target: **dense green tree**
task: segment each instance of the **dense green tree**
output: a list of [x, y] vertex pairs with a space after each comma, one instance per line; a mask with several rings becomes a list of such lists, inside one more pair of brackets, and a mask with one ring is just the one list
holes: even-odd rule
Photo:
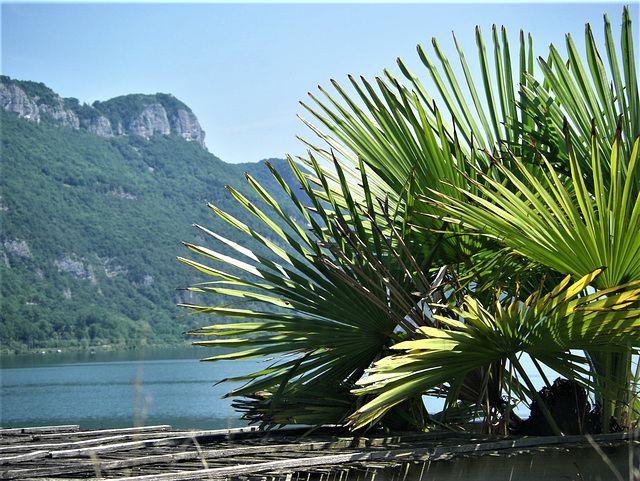
[[[36, 124], [2, 111], [2, 168], [0, 199], [2, 222], [0, 272], [0, 337], [3, 349], [39, 348], [102, 344], [133, 346], [142, 344], [175, 344], [186, 342], [183, 332], [198, 325], [197, 316], [182, 316], [176, 305], [186, 294], [175, 289], [198, 281], [199, 277], [183, 265], [172, 261], [182, 250], [182, 242], [193, 238], [197, 231], [190, 224], [208, 219], [207, 200], [221, 201], [227, 183], [237, 183], [244, 178], [244, 171], [260, 168], [257, 163], [240, 167], [222, 162], [195, 142], [188, 142], [177, 136], [155, 136], [148, 140], [136, 136], [100, 138], [85, 130], [76, 131], [43, 122]], [[183, 104], [170, 96], [162, 96], [165, 105], [183, 108]], [[47, 92], [45, 85], [29, 82], [32, 94]], [[136, 98], [124, 96], [121, 108], [135, 108], [125, 102]], [[230, 226], [221, 230], [228, 233], [234, 229]]]

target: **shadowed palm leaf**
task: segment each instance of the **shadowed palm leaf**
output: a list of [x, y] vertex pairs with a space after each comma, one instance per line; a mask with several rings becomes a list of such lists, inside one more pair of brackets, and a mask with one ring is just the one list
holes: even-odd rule
[[[388, 289], [408, 289], [403, 280], [404, 274], [395, 257], [384, 255], [389, 250], [381, 231], [371, 245], [359, 245], [344, 237], [335, 222], [352, 225], [366, 239], [371, 236], [370, 216], [363, 216], [356, 205], [348, 200], [350, 211], [343, 212], [339, 206], [324, 202], [316, 196], [300, 170], [290, 162], [312, 204], [313, 215], [305, 209], [277, 173], [273, 171], [298, 207], [313, 233], [298, 226], [252, 178], [248, 179], [281, 221], [280, 226], [235, 190], [230, 189], [238, 201], [262, 220], [271, 233], [259, 233], [211, 205], [211, 208], [221, 217], [280, 257], [281, 264], [257, 255], [247, 248], [199, 226], [203, 232], [236, 251], [237, 257], [225, 256], [207, 247], [187, 245], [191, 250], [228, 267], [224, 270], [182, 258], [183, 262], [222, 280], [188, 288], [190, 291], [223, 295], [238, 299], [238, 304], [251, 301], [266, 308], [243, 309], [237, 304], [214, 307], [182, 304], [195, 311], [238, 319], [243, 322], [211, 325], [190, 333], [214, 338], [194, 343], [203, 346], [233, 348], [235, 352], [205, 359], [209, 361], [277, 356], [264, 370], [232, 379], [250, 381], [246, 385], [231, 392], [228, 396], [248, 396], [252, 401], [238, 402], [237, 406], [246, 411], [249, 419], [258, 420], [267, 426], [295, 423], [315, 424], [340, 422], [353, 411], [356, 399], [350, 391], [367, 367], [404, 334], [412, 337], [418, 328], [431, 322], [419, 311], [407, 317], [407, 305], [388, 303]], [[289, 248], [287, 252], [270, 239], [275, 234], [284, 240]], [[426, 279], [420, 279], [421, 285], [411, 287], [423, 292], [429, 287]], [[317, 170], [317, 178], [323, 179], [323, 171]], [[364, 249], [368, 252], [367, 259], [360, 254]], [[364, 190], [368, 189], [367, 181], [362, 179]]]

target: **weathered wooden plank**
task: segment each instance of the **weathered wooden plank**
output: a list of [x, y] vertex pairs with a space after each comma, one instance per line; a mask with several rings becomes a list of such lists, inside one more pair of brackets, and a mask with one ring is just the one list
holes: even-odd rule
[[[193, 459], [201, 460], [203, 459], [207, 462], [214, 462], [234, 456], [265, 454], [287, 454], [285, 450], [294, 448], [298, 452], [316, 449], [321, 446], [325, 446], [329, 443], [305, 443], [307, 444], [293, 446], [290, 444], [247, 447], [231, 448], [208, 450], [196, 450], [179, 453], [137, 457], [113, 461], [102, 461], [97, 464], [99, 468], [105, 470], [110, 470], [142, 465], [149, 464], [154, 464], [162, 462], [181, 461]], [[289, 452], [288, 454], [296, 454]]]
[[157, 446], [168, 445], [173, 446], [183, 444], [193, 444], [194, 436], [166, 436], [161, 436], [156, 439], [143, 439], [134, 441], [122, 442], [79, 448], [64, 449], [51, 451], [50, 455], [54, 458], [68, 457], [84, 457], [117, 451], [122, 451], [147, 448]]
[[31, 434], [56, 433], [57, 432], [80, 432], [80, 425], [61, 425], [59, 426], [48, 426], [34, 427], [12, 428], [0, 428], [0, 435], [8, 435]]
[[[199, 464], [205, 462], [209, 464], [219, 463], [223, 460], [225, 465], [234, 465], [241, 464], [246, 466], [256, 464], [263, 464], [273, 457], [300, 459], [300, 452], [317, 450], [329, 447], [335, 443], [325, 442], [318, 443], [311, 442], [297, 445], [288, 444], [274, 445], [194, 451], [179, 453], [139, 457], [113, 461], [99, 461], [95, 459], [90, 462], [79, 463], [74, 461], [73, 465], [59, 466], [52, 466], [45, 468], [16, 469], [5, 472], [1, 477], [5, 479], [22, 479], [26, 477], [36, 477], [44, 475], [77, 474], [91, 472], [95, 470], [106, 471], [138, 466], [175, 462], [189, 460], [197, 460]], [[226, 459], [230, 457], [243, 455], [246, 457]]]
[[[467, 454], [476, 452], [495, 451], [502, 451], [512, 449], [523, 449], [532, 447], [536, 447], [540, 448], [545, 447], [563, 445], [575, 445], [581, 443], [588, 443], [588, 437], [579, 435], [574, 435], [570, 436], [554, 436], [534, 437], [514, 438], [490, 442], [482, 442], [474, 444], [469, 444], [451, 445], [435, 447], [432, 454], [436, 455], [448, 453], [463, 453]], [[600, 443], [633, 439], [634, 434], [627, 432], [599, 435], [597, 438]], [[637, 438], [638, 434], [636, 431], [635, 435]]]
[[[50, 451], [69, 449], [80, 449], [85, 446], [99, 445], [116, 442], [122, 442], [135, 439], [140, 436], [133, 434], [108, 437], [104, 437], [58, 443], [42, 443], [10, 447], [0, 447], [0, 453], [22, 451], [33, 449], [33, 447]], [[166, 433], [156, 433], [145, 436], [145, 440], [151, 437], [161, 438], [166, 437]]]
[[[78, 448], [58, 450], [50, 452], [50, 457], [57, 458], [91, 457], [103, 453], [118, 451], [127, 451], [137, 449], [142, 449], [146, 447], [154, 445], [152, 440], [142, 440], [140, 441], [134, 441], [82, 448]], [[166, 441], [166, 438], [161, 438], [158, 442]]]
[[[110, 444], [106, 444], [107, 440], [112, 441], [118, 441], [118, 438], [101, 438], [98, 443], [94, 440], [81, 441], [72, 443], [74, 445], [90, 444], [99, 444], [98, 446], [94, 446], [66, 449], [61, 449], [51, 450], [51, 457], [55, 458], [66, 457], [84, 457], [104, 453], [161, 446], [170, 446], [196, 444], [203, 445], [215, 438], [226, 434], [226, 432], [217, 431], [200, 431], [172, 432], [170, 436], [163, 435], [153, 439], [155, 436], [149, 436], [145, 439], [126, 442], [115, 442]], [[251, 449], [255, 449], [254, 445]]]
[[[360, 463], [367, 462], [367, 467], [374, 470], [390, 469], [399, 462], [411, 460], [422, 457], [428, 459], [429, 456], [448, 453], [465, 454], [478, 454], [492, 451], [521, 449], [540, 445], [547, 446], [558, 446], [584, 441], [584, 438], [574, 437], [578, 439], [565, 440], [564, 438], [527, 438], [508, 440], [482, 444], [472, 444], [434, 448], [426, 448], [406, 450], [379, 451], [364, 453], [357, 453], [301, 458], [290, 460], [283, 460], [219, 468], [203, 469], [187, 472], [177, 472], [158, 475], [145, 475], [119, 479], [119, 481], [141, 481], [153, 479], [168, 481], [199, 479], [206, 477], [223, 477], [231, 475], [256, 474], [278, 470], [289, 470], [299, 468], [307, 468], [323, 466], [328, 467], [354, 462]], [[625, 434], [610, 436], [610, 439], [624, 440]]]
[[[83, 430], [69, 431], [76, 437], [92, 437], [120, 435], [135, 434], [142, 434], [158, 432], [167, 432], [173, 429], [171, 425], [155, 425], [151, 426], [141, 426], [125, 428], [102, 429], [98, 430]], [[67, 436], [70, 433], [64, 432], [55, 432], [53, 433], [45, 433], [39, 438], [49, 440]]]
[[[168, 437], [166, 430], [171, 427], [167, 425], [118, 429], [58, 433], [50, 436], [46, 435], [34, 437], [22, 434], [22, 428], [9, 430], [10, 435], [4, 437], [0, 452], [5, 457], [27, 453], [37, 450], [62, 451], [74, 449], [80, 449], [85, 446], [130, 440], [135, 440], [155, 438], [171, 438], [171, 441], [165, 441], [164, 444], [182, 444], [192, 442], [207, 444], [214, 441], [227, 441], [236, 436], [243, 436], [253, 435], [258, 431], [256, 427], [251, 427], [217, 430], [183, 431], [172, 431]], [[55, 440], [62, 438], [67, 439], [67, 442], [53, 443], [42, 443], [43, 439]], [[101, 436], [106, 434], [117, 434], [111, 438]], [[147, 443], [144, 447], [148, 448], [155, 443]], [[107, 452], [114, 448], [108, 448], [100, 451]], [[63, 428], [67, 430], [68, 426], [63, 426]], [[77, 439], [82, 437], [91, 439]], [[72, 451], [69, 455], [74, 456]], [[164, 443], [156, 443], [160, 445]]]
[[[78, 440], [59, 443], [47, 443], [27, 444], [20, 446], [6, 446], [0, 447], [0, 453], [7, 452], [13, 452], [29, 450], [36, 446], [40, 449], [45, 449], [50, 451], [70, 449], [80, 449], [84, 446], [101, 445], [110, 443], [123, 442], [129, 440], [141, 440], [141, 438], [146, 440], [167, 438], [167, 432], [163, 430], [148, 432], [142, 432], [132, 431], [125, 434], [118, 434], [114, 436], [99, 436], [102, 434], [107, 434], [112, 431], [97, 431], [95, 432], [99, 437], [88, 439]], [[175, 434], [182, 434], [180, 433], [172, 432], [170, 437], [175, 438]]]
[[18, 455], [5, 457], [0, 458], [0, 465], [8, 464], [13, 463], [17, 463], [42, 458], [48, 455], [48, 451], [40, 450], [38, 451], [31, 451], [33, 452]]
[[33, 468], [23, 468], [11, 469], [0, 473], [0, 479], [16, 479], [21, 480], [29, 478], [37, 478], [50, 477], [64, 475], [78, 474], [95, 473], [95, 468], [91, 461], [85, 460], [81, 462], [76, 461], [72, 464], [66, 465], [56, 465], [40, 466]]
[[[75, 443], [80, 443], [84, 441], [76, 440], [72, 442], [42, 444], [43, 440], [53, 441], [57, 439], [62, 439], [69, 440], [70, 438], [87, 437], [96, 437], [112, 435], [132, 436], [157, 432], [166, 432], [172, 429], [170, 425], [153, 426], [89, 431], [79, 431], [79, 425], [70, 425], [66, 426], [59, 426], [39, 428], [17, 428], [5, 429], [0, 446], [0, 453], [26, 451], [34, 448], [30, 443], [37, 443], [38, 448], [43, 449], [58, 449], [64, 446], [71, 446]], [[93, 441], [85, 441], [90, 443]]]

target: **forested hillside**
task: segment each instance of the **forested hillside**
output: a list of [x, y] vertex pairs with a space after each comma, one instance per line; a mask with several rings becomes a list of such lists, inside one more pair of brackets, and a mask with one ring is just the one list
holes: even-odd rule
[[235, 202], [225, 188], [228, 183], [252, 195], [244, 177], [246, 169], [262, 175], [268, 170], [258, 163], [238, 165], [226, 164], [196, 143], [176, 135], [153, 135], [147, 139], [136, 135], [101, 137], [88, 130], [65, 128], [46, 121], [35, 123], [2, 110], [2, 165], [0, 211], [2, 215], [0, 317], [2, 352], [29, 349], [83, 347], [107, 345], [125, 347], [184, 343], [183, 331], [201, 326], [203, 321], [174, 306], [189, 294], [176, 288], [197, 282], [200, 278], [195, 270], [177, 261], [176, 257], [187, 253], [181, 241], [203, 243], [192, 223], [200, 223], [226, 236], [235, 236], [234, 230], [205, 206], [209, 201], [239, 216], [249, 225], [255, 223]]

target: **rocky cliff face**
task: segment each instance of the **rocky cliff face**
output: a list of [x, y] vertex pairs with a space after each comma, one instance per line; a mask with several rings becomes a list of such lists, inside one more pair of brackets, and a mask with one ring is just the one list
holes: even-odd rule
[[103, 102], [96, 102], [92, 105], [80, 105], [76, 99], [63, 99], [42, 83], [14, 80], [5, 76], [0, 76], [0, 104], [3, 109], [23, 118], [39, 123], [45, 119], [61, 126], [73, 129], [86, 129], [101, 137], [109, 137], [117, 135], [138, 135], [148, 139], [154, 135], [179, 135], [187, 140], [197, 142], [205, 149], [205, 133], [200, 126], [197, 118], [185, 104], [168, 94], [145, 95], [138, 94], [122, 96]]
[[87, 129], [93, 132], [97, 135], [103, 137], [111, 137], [115, 135], [110, 122], [105, 116], [102, 115], [90, 120], [87, 125]]
[[16, 85], [11, 84], [7, 85], [3, 82], [0, 82], [0, 103], [3, 109], [12, 113], [19, 117], [38, 122], [40, 121], [40, 112], [35, 100], [31, 99], [23, 90]]

